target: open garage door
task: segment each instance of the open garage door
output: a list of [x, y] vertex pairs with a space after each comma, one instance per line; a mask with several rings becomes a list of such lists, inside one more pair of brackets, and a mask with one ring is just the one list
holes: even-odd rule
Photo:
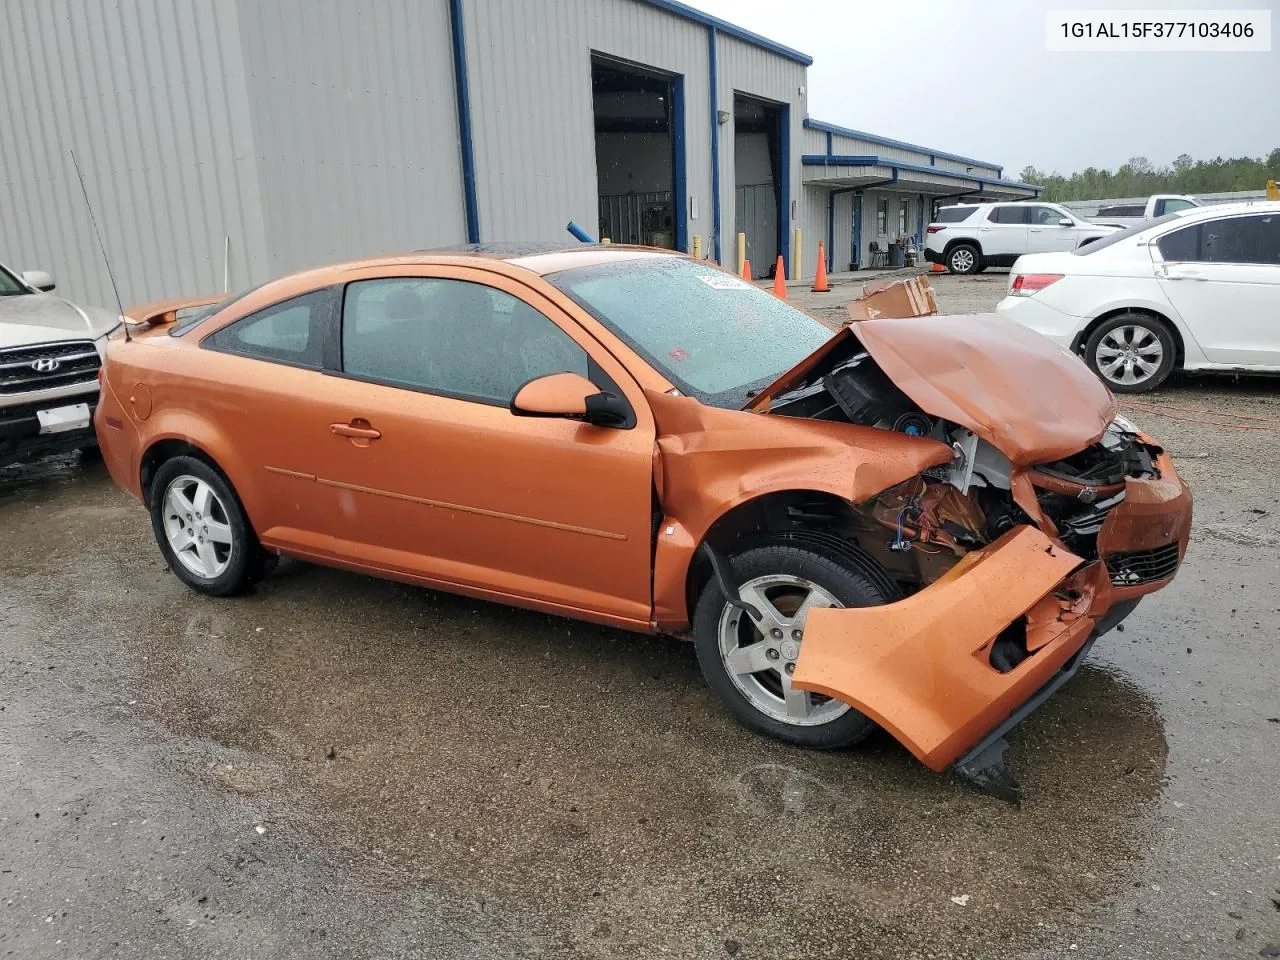
[[599, 207], [599, 236], [615, 243], [629, 243], [676, 249], [684, 248], [683, 187], [682, 78], [599, 55], [592, 57], [593, 106]]
[[756, 279], [771, 276], [784, 242], [782, 234], [786, 221], [782, 208], [782, 127], [783, 117], [781, 105], [735, 93], [734, 104], [735, 222], [737, 231], [746, 233], [747, 240], [747, 256]]

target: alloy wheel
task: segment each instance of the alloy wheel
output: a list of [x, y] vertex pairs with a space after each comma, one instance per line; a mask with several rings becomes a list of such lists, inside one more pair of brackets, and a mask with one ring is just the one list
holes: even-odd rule
[[968, 247], [962, 247], [952, 252], [950, 259], [952, 268], [955, 272], [962, 273], [966, 273], [972, 270], [974, 266], [974, 254]]
[[1140, 384], [1152, 378], [1160, 368], [1165, 350], [1158, 336], [1146, 327], [1135, 325], [1122, 325], [1107, 332], [1098, 343], [1095, 352], [1096, 365], [1103, 377], [1113, 383], [1128, 386]]
[[791, 679], [799, 653], [808, 612], [817, 607], [842, 607], [832, 594], [816, 583], [794, 576], [778, 574], [754, 578], [739, 587], [740, 598], [762, 616], [758, 622], [737, 607], [726, 604], [719, 621], [719, 649], [726, 671], [734, 685], [756, 710], [780, 722], [800, 726], [813, 726], [831, 722], [850, 710], [849, 705], [820, 694], [811, 693], [792, 686]]
[[234, 537], [226, 507], [213, 489], [205, 480], [189, 475], [183, 475], [174, 479], [167, 487], [163, 501], [163, 520], [166, 537], [173, 554], [187, 570], [201, 578], [214, 579], [227, 570], [233, 551]]

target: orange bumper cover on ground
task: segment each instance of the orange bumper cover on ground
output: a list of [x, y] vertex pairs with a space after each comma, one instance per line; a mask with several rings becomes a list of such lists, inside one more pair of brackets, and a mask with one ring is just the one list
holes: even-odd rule
[[[844, 700], [883, 726], [931, 770], [944, 770], [1049, 681], [1084, 643], [1111, 602], [1110, 585], [1102, 564], [1094, 563], [1071, 575], [1084, 561], [1031, 526], [1014, 529], [986, 548], [972, 552], [932, 585], [899, 602], [875, 608], [816, 609], [810, 613], [793, 680], [795, 686]], [[989, 663], [991, 646], [998, 634], [1024, 614], [1027, 622], [1027, 649], [1033, 652], [1010, 672], [1002, 673]]]

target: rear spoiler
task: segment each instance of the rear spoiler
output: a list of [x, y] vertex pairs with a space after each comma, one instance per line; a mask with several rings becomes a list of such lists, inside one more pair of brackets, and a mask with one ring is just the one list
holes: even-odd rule
[[165, 300], [131, 307], [125, 311], [126, 321], [132, 326], [144, 327], [159, 326], [174, 323], [190, 311], [216, 304], [226, 299], [226, 295]]

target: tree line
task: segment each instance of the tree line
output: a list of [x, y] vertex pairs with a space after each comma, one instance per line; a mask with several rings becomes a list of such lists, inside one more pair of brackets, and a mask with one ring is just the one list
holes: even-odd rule
[[1040, 171], [1031, 165], [1023, 169], [1019, 179], [1025, 183], [1044, 185], [1043, 199], [1051, 201], [1084, 200], [1146, 196], [1159, 193], [1198, 194], [1263, 189], [1268, 179], [1280, 179], [1280, 146], [1264, 158], [1216, 158], [1212, 160], [1193, 160], [1190, 155], [1182, 154], [1169, 166], [1157, 167], [1144, 157], [1134, 157], [1114, 171], [1090, 167], [1067, 176]]

